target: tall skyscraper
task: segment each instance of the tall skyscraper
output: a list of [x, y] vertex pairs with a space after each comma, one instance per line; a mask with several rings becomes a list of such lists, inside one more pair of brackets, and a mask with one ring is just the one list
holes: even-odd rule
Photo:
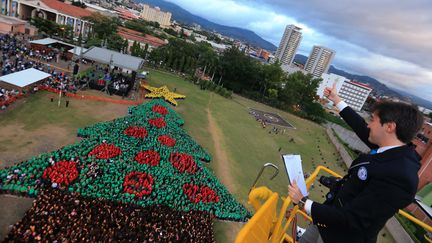
[[290, 65], [293, 61], [297, 50], [299, 45], [302, 38], [301, 28], [298, 27], [293, 25], [287, 25], [284, 33], [278, 48], [276, 52], [275, 58], [279, 60], [282, 64], [286, 65]]
[[309, 73], [313, 74], [315, 76], [320, 77], [323, 73], [327, 73], [330, 66], [331, 62], [335, 55], [335, 51], [325, 47], [319, 46], [314, 46], [308, 59], [306, 63], [305, 70]]

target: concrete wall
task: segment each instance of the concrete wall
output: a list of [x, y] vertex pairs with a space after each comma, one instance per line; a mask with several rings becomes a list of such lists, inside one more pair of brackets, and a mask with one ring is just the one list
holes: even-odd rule
[[11, 31], [12, 26], [9, 24], [2, 22], [0, 22], [0, 32], [3, 33], [10, 33]]
[[336, 149], [339, 153], [342, 159], [348, 168], [350, 167], [353, 160], [343, 145], [343, 143], [342, 145], [334, 134], [331, 126], [327, 126], [326, 131], [327, 134], [330, 139], [330, 140], [336, 148]]
[[338, 125], [333, 123], [329, 123], [329, 126], [334, 129], [336, 133], [344, 142], [348, 144], [349, 147], [355, 150], [357, 150], [364, 153], [368, 153], [370, 150], [357, 136], [354, 132]]

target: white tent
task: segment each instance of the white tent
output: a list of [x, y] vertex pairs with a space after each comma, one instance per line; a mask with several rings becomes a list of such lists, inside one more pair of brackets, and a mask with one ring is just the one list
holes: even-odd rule
[[46, 78], [51, 76], [51, 75], [45, 72], [40, 71], [34, 68], [30, 68], [25, 70], [13, 73], [6, 75], [0, 77], [0, 81], [22, 88], [42, 80]]
[[68, 52], [78, 56], [83, 53], [87, 51], [88, 49], [82, 47], [76, 46], [74, 48], [69, 50]]
[[58, 40], [50, 38], [43, 38], [45, 39], [41, 39], [30, 41], [31, 44], [48, 45], [49, 45], [53, 44], [58, 43], [72, 47], [74, 47], [75, 46], [68, 43]]
[[118, 52], [110, 50], [103, 48], [96, 47], [92, 47], [83, 54], [83, 58], [95, 61], [100, 63], [107, 64], [135, 71], [138, 71], [142, 66], [145, 61], [141, 58], [136, 57]]

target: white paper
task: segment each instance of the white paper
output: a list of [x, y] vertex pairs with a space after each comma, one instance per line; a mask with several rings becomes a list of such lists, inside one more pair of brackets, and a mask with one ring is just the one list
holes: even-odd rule
[[303, 195], [304, 196], [308, 196], [306, 185], [302, 168], [301, 155], [288, 154], [287, 155], [283, 155], [283, 158], [286, 170], [291, 184], [292, 184], [294, 180], [295, 180], [299, 188]]

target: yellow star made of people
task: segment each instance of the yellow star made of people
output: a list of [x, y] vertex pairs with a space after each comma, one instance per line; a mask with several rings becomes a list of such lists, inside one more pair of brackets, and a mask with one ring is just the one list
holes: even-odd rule
[[151, 92], [145, 95], [146, 98], [163, 98], [167, 101], [176, 106], [177, 106], [177, 103], [175, 99], [182, 99], [186, 98], [186, 96], [172, 92], [170, 92], [167, 86], [163, 86], [158, 88], [146, 85], [143, 85], [143, 87], [147, 90]]

